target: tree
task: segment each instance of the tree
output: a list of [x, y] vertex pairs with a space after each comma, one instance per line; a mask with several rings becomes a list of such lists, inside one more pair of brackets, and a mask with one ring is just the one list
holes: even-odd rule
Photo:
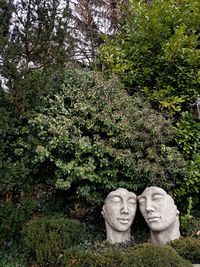
[[108, 192], [119, 187], [123, 187], [136, 192], [148, 185], [157, 185], [172, 191], [177, 177], [183, 177], [185, 163], [178, 151], [173, 145], [173, 129], [170, 122], [165, 120], [162, 116], [154, 112], [146, 101], [137, 97], [133, 98], [128, 95], [115, 77], [107, 81], [98, 73], [85, 70], [73, 70], [69, 68], [65, 73], [63, 83], [57, 92], [44, 98], [43, 106], [29, 118], [27, 129], [29, 142], [23, 137], [17, 149], [21, 153], [31, 159], [31, 165], [34, 170], [32, 174], [35, 180], [49, 184], [56, 188], [66, 190], [68, 196], [80, 201], [82, 199], [90, 203], [101, 203]]
[[82, 0], [77, 2], [75, 1], [65, 0], [61, 2], [57, 0], [40, 1], [36, 0], [19, 0], [15, 2], [8, 0], [1, 0], [1, 7], [2, 17], [0, 47], [1, 49], [1, 76], [4, 82], [4, 88], [10, 91], [10, 96], [15, 104], [17, 114], [22, 117], [32, 104], [32, 98], [30, 99], [30, 95], [35, 98], [42, 93], [37, 90], [34, 93], [31, 88], [29, 79], [33, 69], [42, 69], [44, 82], [43, 85], [43, 91], [45, 91], [46, 86], [45, 82], [50, 70], [62, 68], [69, 62], [79, 62], [83, 59], [84, 63], [90, 63], [94, 62], [98, 48], [103, 41], [102, 33], [106, 32], [110, 33], [117, 29], [117, 24], [121, 17], [121, 6], [125, 1], [86, 1]]
[[29, 76], [33, 69], [42, 69], [44, 73], [51, 68], [58, 69], [63, 67], [70, 58], [70, 51], [72, 44], [68, 30], [69, 16], [69, 1], [65, 0], [62, 6], [58, 0], [41, 1], [35, 0], [23, 1], [25, 0], [19, 0], [14, 3], [7, 1], [2, 1], [2, 10], [4, 22], [7, 26], [2, 26], [2, 36], [0, 45], [1, 49], [1, 75], [4, 80], [11, 97], [15, 103], [19, 114], [21, 115], [27, 110], [27, 106], [31, 100], [26, 97], [30, 94], [29, 90], [31, 86], [27, 86], [29, 83]]
[[96, 56], [99, 48], [104, 42], [104, 34], [113, 35], [119, 27], [119, 25], [123, 18], [122, 13], [124, 6], [129, 1], [125, 0], [102, 0], [98, 1], [94, 0], [81, 0], [79, 1], [72, 1], [72, 20], [73, 24], [72, 29], [73, 35], [75, 39], [75, 58], [76, 58], [85, 63], [90, 64], [94, 63], [96, 60]]
[[176, 137], [177, 144], [182, 154], [187, 161], [187, 173], [183, 179], [177, 179], [176, 183], [177, 187], [176, 195], [193, 194], [195, 195], [199, 193], [200, 183], [200, 163], [199, 159], [200, 135], [200, 128], [199, 123], [192, 118], [189, 110], [191, 105], [196, 99], [199, 93], [200, 83], [200, 41], [199, 37], [200, 21], [200, 2], [191, 0], [189, 1], [177, 1], [173, 0], [165, 1], [156, 0], [149, 2], [132, 0], [127, 10], [125, 22], [119, 33], [110, 40], [103, 46], [101, 55], [105, 63], [108, 67], [108, 72], [117, 73], [128, 88], [128, 92], [132, 94], [140, 92], [150, 99], [153, 107], [165, 114], [173, 118], [174, 124], [177, 128]]
[[147, 3], [144, 1], [139, 1], [131, 0], [125, 18], [125, 23], [117, 35], [102, 48], [102, 57], [109, 68], [115, 73], [119, 74], [127, 87], [131, 87], [129, 92], [141, 91], [147, 95], [158, 108], [174, 115], [180, 114], [180, 111], [188, 110], [189, 105], [193, 103], [199, 92], [200, 80], [200, 53], [199, 46], [200, 12], [200, 2], [191, 0], [189, 1], [177, 1], [173, 0], [167, 1], [161, 1], [157, 0]]
[[33, 144], [38, 141], [35, 140], [34, 133], [29, 130], [28, 120], [32, 113], [42, 109], [44, 100], [44, 96], [57, 93], [63, 80], [63, 75], [62, 71], [58, 70], [49, 71], [44, 74], [43, 69], [38, 70], [32, 70], [26, 78], [26, 84], [27, 95], [26, 97], [30, 100], [28, 110], [20, 117], [15, 103], [14, 103], [9, 91], [1, 91], [0, 94], [0, 181], [1, 185], [0, 190], [0, 197], [3, 197], [7, 199], [12, 199], [20, 196], [21, 192], [27, 192], [33, 189], [34, 187], [40, 181], [34, 176], [35, 168], [31, 161], [33, 156], [32, 152]]

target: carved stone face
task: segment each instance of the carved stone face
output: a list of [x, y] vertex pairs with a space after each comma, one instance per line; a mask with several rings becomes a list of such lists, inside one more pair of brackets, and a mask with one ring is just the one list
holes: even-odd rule
[[134, 219], [136, 211], [137, 205], [137, 198], [135, 194], [134, 193], [122, 188], [120, 188], [116, 190], [109, 193], [105, 201], [105, 203], [102, 210], [102, 214], [104, 218], [106, 223], [114, 230], [119, 232], [123, 232], [127, 231], [130, 227]]
[[145, 189], [145, 191], [138, 198], [140, 210], [148, 225], [151, 230], [156, 232], [160, 232], [165, 230], [168, 229], [174, 225], [176, 220], [179, 213], [172, 197], [169, 195], [162, 189], [158, 187], [153, 187], [153, 186]]

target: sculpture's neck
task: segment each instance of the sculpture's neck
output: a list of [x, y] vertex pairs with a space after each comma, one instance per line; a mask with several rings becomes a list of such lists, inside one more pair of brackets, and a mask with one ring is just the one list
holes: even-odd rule
[[179, 239], [180, 237], [179, 223], [179, 219], [177, 218], [174, 224], [165, 230], [160, 232], [156, 232], [152, 231], [150, 232], [150, 236], [151, 242], [158, 244], [165, 244], [176, 239]]
[[106, 223], [106, 229], [107, 237], [107, 241], [112, 244], [124, 242], [130, 241], [131, 239], [131, 232], [129, 228], [127, 231], [123, 232], [116, 231], [112, 228], [111, 228], [109, 224]]

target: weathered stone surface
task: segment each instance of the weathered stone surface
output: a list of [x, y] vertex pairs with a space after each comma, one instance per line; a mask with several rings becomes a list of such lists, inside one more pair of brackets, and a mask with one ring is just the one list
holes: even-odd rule
[[150, 236], [151, 242], [159, 244], [164, 244], [173, 240], [179, 239], [180, 235], [179, 226], [179, 212], [171, 196], [165, 192], [162, 188], [151, 186], [152, 187], [147, 187], [144, 191], [138, 198], [140, 210], [148, 225], [150, 229]]
[[109, 193], [106, 198], [101, 213], [105, 220], [106, 231], [107, 237], [107, 241], [113, 244], [115, 243], [119, 243], [127, 241], [130, 241], [131, 237], [131, 226], [133, 222], [135, 216], [137, 205], [137, 198], [135, 194], [123, 188], [118, 188], [118, 189]]

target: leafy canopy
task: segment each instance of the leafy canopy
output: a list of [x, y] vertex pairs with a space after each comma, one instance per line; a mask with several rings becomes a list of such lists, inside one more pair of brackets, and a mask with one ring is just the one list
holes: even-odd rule
[[200, 11], [200, 2], [192, 0], [184, 1], [171, 0], [167, 1], [154, 0], [149, 3], [142, 1], [131, 0], [128, 8], [124, 25], [113, 39], [107, 40], [106, 45], [102, 47], [100, 56], [112, 72], [120, 75], [125, 84], [131, 86], [130, 92], [133, 93], [137, 90], [145, 92], [147, 96], [157, 104], [160, 109], [170, 112], [172, 114], [178, 114], [182, 110], [187, 110], [189, 106], [199, 94], [200, 80], [200, 52], [199, 48]]
[[118, 187], [123, 187], [135, 191], [142, 189], [147, 185], [154, 184], [170, 189], [175, 185], [175, 178], [183, 176], [185, 163], [178, 151], [173, 145], [173, 131], [170, 121], [166, 121], [163, 117], [152, 110], [147, 102], [138, 97], [130, 97], [116, 78], [106, 80], [98, 73], [85, 70], [78, 70], [66, 69], [63, 83], [58, 91], [43, 98], [44, 105], [32, 115], [28, 122], [29, 134], [33, 136], [34, 141], [29, 152], [26, 147], [22, 147], [27, 153], [31, 153], [32, 167], [35, 171], [35, 176], [41, 181], [46, 181], [55, 184], [56, 188], [65, 190], [77, 199], [83, 199], [93, 203], [100, 203], [105, 197], [106, 193]]

